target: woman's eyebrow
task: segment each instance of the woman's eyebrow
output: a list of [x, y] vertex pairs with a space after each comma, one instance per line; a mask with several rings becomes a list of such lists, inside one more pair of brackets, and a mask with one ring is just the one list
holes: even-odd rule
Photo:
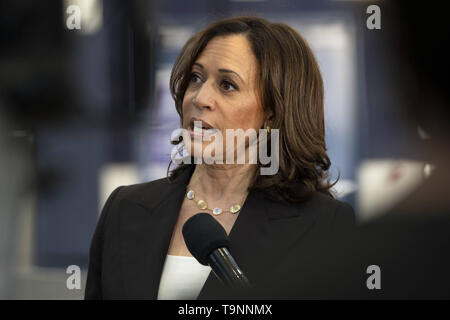
[[[218, 71], [222, 73], [232, 73], [239, 77], [240, 80], [244, 83], [245, 83], [238, 73], [232, 70], [228, 69], [219, 69]], [[196, 62], [192, 65], [195, 66], [193, 65], [200, 67], [201, 69], [205, 69], [203, 65], [197, 62]]]

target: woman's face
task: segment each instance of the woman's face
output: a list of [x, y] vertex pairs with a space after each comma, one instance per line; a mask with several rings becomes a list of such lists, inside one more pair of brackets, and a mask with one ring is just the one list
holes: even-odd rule
[[[256, 84], [257, 62], [247, 39], [242, 34], [216, 37], [211, 39], [192, 67], [190, 82], [183, 99], [183, 128], [191, 131], [191, 141], [194, 141], [193, 120], [202, 121], [205, 128], [211, 127], [220, 130], [224, 138], [223, 149], [227, 148], [225, 141], [226, 129], [241, 129], [246, 130], [252, 128], [258, 131], [263, 125], [263, 111], [258, 99]], [[202, 142], [200, 147], [202, 151], [212, 142]], [[193, 156], [195, 142], [191, 144], [190, 152]]]

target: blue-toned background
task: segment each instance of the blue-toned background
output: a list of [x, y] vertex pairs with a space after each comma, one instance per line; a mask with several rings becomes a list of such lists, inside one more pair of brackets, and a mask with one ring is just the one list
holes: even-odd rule
[[[3, 68], [1, 82], [5, 89], [0, 92], [0, 117], [4, 135], [0, 157], [3, 194], [1, 212], [0, 298], [61, 298], [76, 299], [82, 297], [83, 290], [67, 290], [65, 269], [70, 265], [81, 266], [84, 285], [90, 241], [101, 209], [108, 195], [116, 186], [153, 180], [165, 176], [172, 146], [169, 141], [172, 130], [179, 127], [179, 120], [168, 87], [171, 67], [180, 49], [191, 35], [214, 20], [235, 15], [251, 14], [288, 24], [300, 32], [309, 43], [319, 63], [325, 86], [326, 138], [332, 164], [331, 178], [341, 177], [335, 188], [337, 197], [352, 204], [361, 217], [372, 212], [376, 206], [365, 198], [363, 189], [376, 183], [392, 195], [390, 180], [383, 179], [392, 166], [391, 161], [416, 158], [415, 150], [404, 142], [418, 139], [417, 130], [404, 124], [396, 110], [386, 78], [384, 47], [378, 36], [385, 30], [367, 30], [366, 2], [313, 0], [303, 1], [245, 1], [167, 0], [163, 1], [67, 0], [35, 4], [29, 1], [16, 1], [1, 5], [0, 41], [3, 49], [0, 58]], [[80, 30], [68, 30], [66, 26], [66, 9], [71, 3], [81, 6], [82, 22]], [[411, 179], [405, 185], [413, 184], [418, 171], [411, 162]]]

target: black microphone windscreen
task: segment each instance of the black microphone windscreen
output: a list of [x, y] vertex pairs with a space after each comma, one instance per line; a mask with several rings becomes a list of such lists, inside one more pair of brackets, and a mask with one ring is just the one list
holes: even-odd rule
[[211, 252], [220, 247], [230, 248], [229, 239], [223, 227], [208, 213], [198, 213], [187, 220], [182, 229], [183, 236], [188, 249], [195, 258], [203, 265], [208, 265], [208, 257]]

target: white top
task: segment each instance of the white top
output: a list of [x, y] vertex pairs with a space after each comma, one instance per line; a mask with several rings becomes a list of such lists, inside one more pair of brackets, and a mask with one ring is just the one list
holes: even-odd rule
[[211, 270], [210, 266], [205, 266], [201, 264], [193, 257], [167, 255], [165, 261], [159, 287], [157, 300], [196, 300], [202, 288], [208, 277]]

